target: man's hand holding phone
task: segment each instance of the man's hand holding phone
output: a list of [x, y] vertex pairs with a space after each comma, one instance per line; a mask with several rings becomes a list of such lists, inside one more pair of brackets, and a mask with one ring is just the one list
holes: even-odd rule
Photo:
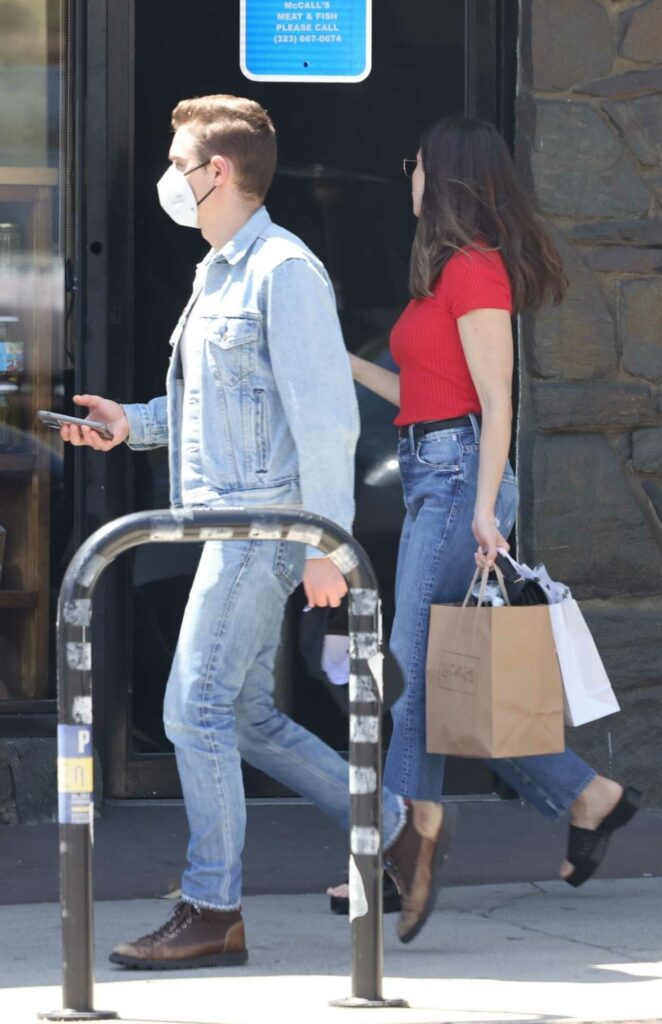
[[99, 451], [108, 451], [125, 441], [129, 435], [129, 423], [120, 404], [96, 395], [74, 395], [73, 400], [77, 406], [87, 407], [89, 419], [106, 424], [113, 436], [112, 440], [106, 440], [95, 430], [82, 425], [68, 424], [63, 425], [60, 432], [63, 439], [75, 446], [89, 446]]

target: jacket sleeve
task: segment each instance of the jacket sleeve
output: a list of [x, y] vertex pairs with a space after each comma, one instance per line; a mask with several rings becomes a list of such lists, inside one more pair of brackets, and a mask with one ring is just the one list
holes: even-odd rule
[[[332, 285], [324, 269], [302, 258], [292, 258], [279, 265], [270, 274], [266, 283], [267, 342], [276, 385], [297, 450], [302, 501], [305, 510], [325, 516], [351, 532], [354, 516], [354, 459], [359, 430], [359, 416], [351, 369], [338, 318]], [[322, 557], [318, 549], [310, 548], [308, 557]]]
[[167, 401], [166, 396], [160, 396], [145, 404], [140, 403], [126, 404], [122, 406], [129, 424], [130, 433], [126, 443], [131, 448], [135, 450], [151, 449], [168, 445]]

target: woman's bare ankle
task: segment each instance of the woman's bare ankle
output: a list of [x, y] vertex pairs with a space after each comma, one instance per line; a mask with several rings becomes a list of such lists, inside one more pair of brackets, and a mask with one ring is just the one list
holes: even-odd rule
[[598, 827], [602, 820], [611, 812], [621, 799], [623, 788], [620, 784], [597, 774], [579, 795], [570, 808], [571, 820], [574, 825], [585, 828], [593, 829]]

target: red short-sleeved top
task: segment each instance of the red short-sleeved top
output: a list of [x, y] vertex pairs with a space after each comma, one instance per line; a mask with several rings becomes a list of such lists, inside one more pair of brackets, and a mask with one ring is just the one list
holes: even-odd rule
[[475, 309], [486, 308], [504, 309], [512, 313], [512, 297], [509, 277], [502, 257], [498, 251], [482, 252], [466, 248], [452, 255], [432, 287], [433, 296], [411, 300], [392, 330], [390, 340], [391, 353], [400, 370], [400, 411], [395, 420], [396, 426], [457, 417], [471, 412], [480, 413], [480, 403], [466, 362], [457, 324], [458, 318]]

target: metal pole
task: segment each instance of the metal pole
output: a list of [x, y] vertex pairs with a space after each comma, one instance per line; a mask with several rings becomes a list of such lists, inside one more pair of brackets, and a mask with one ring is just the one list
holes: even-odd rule
[[383, 961], [382, 764], [382, 742], [381, 723], [383, 699], [381, 605], [372, 567], [369, 562], [371, 578], [362, 578], [360, 586], [349, 586], [350, 679], [349, 706], [350, 716], [349, 786], [351, 797], [350, 859], [349, 866], [350, 914], [352, 933], [352, 995], [348, 998], [332, 1001], [331, 1005], [351, 1008], [374, 1007], [407, 1007], [407, 1001], [400, 999], [385, 1000], [382, 993]]
[[407, 1005], [401, 1000], [383, 1000], [381, 724], [382, 699], [381, 656], [381, 615], [377, 582], [371, 563], [360, 545], [335, 523], [302, 511], [268, 507], [264, 509], [195, 510], [140, 512], [117, 519], [95, 532], [78, 550], [64, 576], [58, 604], [57, 633], [58, 704], [58, 781], [60, 836], [60, 873], [63, 961], [63, 1009], [39, 1016], [48, 1020], [96, 1020], [117, 1018], [116, 1012], [94, 1010], [93, 902], [91, 860], [94, 815], [93, 784], [92, 648], [92, 595], [100, 575], [120, 553], [144, 543], [267, 540], [284, 540], [314, 546], [330, 557], [345, 576], [350, 590], [349, 622], [351, 658], [350, 701], [350, 782], [351, 804], [350, 858], [350, 916], [352, 924], [352, 996], [336, 1005], [359, 1006]]

